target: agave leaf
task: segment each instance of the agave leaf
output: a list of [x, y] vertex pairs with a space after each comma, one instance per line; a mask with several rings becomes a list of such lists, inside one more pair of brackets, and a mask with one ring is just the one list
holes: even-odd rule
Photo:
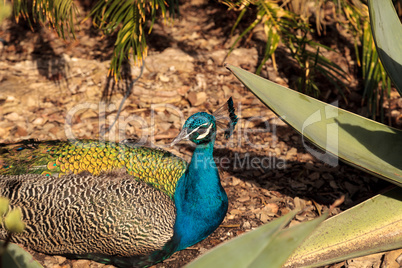
[[247, 267], [261, 252], [265, 246], [272, 242], [274, 236], [278, 234], [282, 228], [284, 228], [292, 219], [296, 215], [297, 211], [293, 211], [280, 218], [260, 227], [255, 230], [246, 233], [216, 247], [212, 250], [208, 252], [186, 266], [187, 268], [204, 267]]
[[[336, 160], [323, 157], [332, 154], [357, 167], [401, 186], [401, 168], [402, 164], [399, 160], [399, 153], [402, 146], [402, 135], [401, 131], [359, 116], [331, 105], [322, 102], [300, 93], [281, 86], [236, 67], [228, 65], [228, 67], [243, 84], [285, 121], [322, 149], [326, 150], [328, 154], [319, 154], [315, 151], [310, 151], [318, 157], [336, 165]], [[298, 257], [304, 265], [312, 265], [313, 261], [318, 262], [313, 265], [322, 265], [353, 257], [365, 255], [376, 252], [402, 247], [402, 190], [399, 188], [386, 195], [380, 195], [339, 215], [324, 222], [293, 256], [289, 265], [295, 264]]]
[[[2, 267], [10, 267], [31, 268], [43, 268], [38, 262], [34, 260], [32, 256], [26, 251], [22, 248], [15, 244], [11, 243], [7, 245], [7, 249], [1, 257], [2, 257]], [[3, 242], [0, 242], [0, 246], [2, 246]]]
[[400, 161], [400, 152], [402, 152], [402, 131], [368, 119], [320, 101], [308, 96], [277, 84], [234, 66], [227, 65], [228, 69], [266, 105], [287, 123], [318, 147], [325, 151], [325, 154], [317, 151], [305, 144], [307, 150], [316, 157], [331, 165], [337, 165], [337, 157], [354, 166], [397, 185], [402, 187], [402, 161]]
[[220, 245], [197, 259], [186, 266], [187, 268], [202, 267], [215, 267], [228, 268], [237, 267], [241, 268], [246, 267], [267, 267], [268, 262], [270, 268], [281, 267], [286, 260], [294, 250], [326, 217], [326, 214], [319, 218], [282, 230], [291, 220], [298, 211], [293, 211], [278, 219]]
[[276, 235], [271, 243], [264, 248], [261, 254], [259, 254], [249, 267], [281, 267], [285, 263], [289, 256], [319, 225], [321, 223], [328, 217], [328, 213], [324, 213], [323, 215], [313, 220], [299, 224], [283, 230]]
[[401, 77], [402, 69], [402, 26], [396, 12], [391, 0], [368, 0], [371, 26], [374, 38], [378, 53], [384, 67], [394, 83], [399, 93], [402, 95], [402, 75]]
[[402, 247], [402, 188], [396, 188], [384, 194], [376, 196], [323, 222], [302, 244], [289, 259], [284, 267], [313, 267], [322, 266], [347, 259], [384, 251], [400, 248]]

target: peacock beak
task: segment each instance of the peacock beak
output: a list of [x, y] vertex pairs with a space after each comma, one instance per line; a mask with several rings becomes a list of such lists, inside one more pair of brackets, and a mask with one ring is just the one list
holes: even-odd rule
[[172, 147], [179, 142], [183, 140], [189, 140], [189, 136], [190, 134], [188, 132], [188, 128], [183, 128], [176, 138], [173, 140], [170, 146]]

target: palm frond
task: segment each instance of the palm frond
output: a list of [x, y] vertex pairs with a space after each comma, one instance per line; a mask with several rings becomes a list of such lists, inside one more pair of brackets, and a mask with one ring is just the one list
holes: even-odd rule
[[54, 28], [58, 35], [64, 39], [65, 39], [71, 35], [75, 38], [74, 24], [78, 11], [78, 10], [73, 0], [38, 0], [34, 1], [22, 0], [12, 0], [15, 18], [17, 23], [22, 16], [29, 24], [32, 28], [32, 22], [45, 24], [47, 21], [53, 29]]
[[[146, 33], [150, 32], [153, 24], [157, 15], [157, 10], [160, 10], [162, 17], [166, 20], [168, 12], [171, 16], [175, 14], [178, 5], [178, 0], [162, 1], [164, 0], [128, 0], [124, 1], [118, 0], [101, 0], [96, 5], [91, 12], [94, 19], [94, 24], [101, 29], [107, 34], [117, 31], [117, 37], [113, 53], [113, 57], [111, 62], [110, 73], [114, 75], [117, 80], [120, 76], [121, 67], [124, 60], [128, 58], [131, 53], [136, 63], [141, 64], [143, 59], [147, 54], [148, 47], [146, 41]], [[147, 26], [150, 29], [146, 31]]]

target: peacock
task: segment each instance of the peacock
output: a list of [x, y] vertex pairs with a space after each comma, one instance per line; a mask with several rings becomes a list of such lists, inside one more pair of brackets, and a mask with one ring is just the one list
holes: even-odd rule
[[[178, 136], [173, 140], [172, 145], [184, 140], [189, 140], [196, 145], [190, 163], [164, 150], [137, 146], [128, 142], [118, 143], [84, 140], [35, 142], [31, 140], [11, 145], [1, 145], [0, 150], [0, 195], [9, 198], [11, 207], [20, 207], [26, 227], [24, 233], [12, 235], [12, 241], [23, 244], [37, 251], [49, 254], [64, 255], [73, 258], [85, 258], [120, 267], [147, 267], [164, 260], [177, 251], [182, 250], [203, 240], [217, 228], [225, 217], [228, 206], [228, 198], [220, 182], [219, 173], [213, 158], [213, 151], [218, 125], [225, 129], [224, 136], [229, 139], [238, 120], [234, 108], [232, 97], [227, 103], [212, 114], [201, 112], [195, 114], [188, 118]], [[0, 229], [0, 238], [4, 239], [8, 235], [4, 229]]]

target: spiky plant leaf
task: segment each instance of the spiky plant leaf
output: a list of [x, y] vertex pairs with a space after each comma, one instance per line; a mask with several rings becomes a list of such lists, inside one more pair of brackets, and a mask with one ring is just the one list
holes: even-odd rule
[[[402, 132], [363, 118], [340, 109], [328, 106], [305, 96], [295, 94], [287, 89], [261, 79], [233, 66], [229, 66], [236, 76], [266, 104], [292, 126], [308, 138], [319, 147], [337, 156], [351, 164], [401, 186], [401, 166], [398, 161], [402, 140]], [[311, 266], [320, 266], [350, 258], [402, 247], [402, 190], [398, 188], [388, 193], [377, 196], [325, 222], [295, 253], [287, 263], [288, 267]], [[298, 107], [298, 111], [294, 112], [290, 109], [286, 112], [286, 107]], [[384, 10], [377, 1], [371, 1], [377, 4], [378, 10]], [[379, 169], [374, 168], [378, 161], [382, 162]], [[325, 135], [315, 135], [313, 131], [323, 132]], [[348, 150], [342, 143], [344, 142], [352, 146]], [[304, 131], [307, 126], [313, 126], [305, 132]], [[371, 74], [367, 77], [375, 77], [376, 74]], [[386, 44], [392, 43], [391, 37]], [[322, 116], [326, 120], [322, 125]], [[328, 128], [329, 124], [337, 127]], [[393, 23], [399, 26], [399, 21]], [[393, 172], [387, 172], [389, 167]], [[324, 136], [329, 137], [325, 142]], [[381, 78], [386, 76], [380, 73]], [[387, 20], [384, 16], [381, 20]], [[301, 112], [301, 116], [295, 114]]]
[[7, 213], [9, 206], [9, 199], [5, 197], [0, 197], [0, 217], [2, 217]]
[[325, 221], [301, 244], [287, 261], [285, 267], [318, 267], [352, 258], [358, 257], [379, 252], [396, 249], [402, 247], [402, 188], [397, 188], [382, 195], [378, 195], [347, 210]]
[[218, 246], [187, 265], [188, 268], [203, 267], [210, 267], [214, 266], [221, 267], [246, 267], [261, 254], [264, 248], [272, 242], [274, 238], [292, 219], [296, 215], [297, 211], [292, 211], [284, 216], [260, 227], [255, 230], [246, 233]]
[[[334, 155], [351, 165], [389, 181], [402, 187], [402, 163], [399, 159], [399, 155], [402, 150], [402, 131], [368, 119], [336, 107], [277, 84], [234, 66], [227, 65], [228, 69], [266, 105], [291, 126], [318, 147], [327, 152], [324, 156]], [[314, 155], [320, 156], [317, 151]], [[335, 157], [331, 160], [336, 161]]]
[[299, 224], [283, 230], [277, 235], [269, 245], [265, 247], [262, 253], [253, 261], [249, 267], [265, 267], [268, 265], [271, 267], [282, 267], [288, 258], [290, 253], [294, 251], [328, 216], [328, 213], [324, 213], [319, 217], [313, 220], [305, 222]]
[[[399, 155], [402, 148], [402, 131], [384, 125], [322, 102], [300, 93], [281, 86], [234, 66], [227, 65], [228, 69], [265, 104], [290, 125], [320, 148], [326, 151], [326, 155], [315, 151], [309, 151], [319, 158], [324, 160], [333, 155], [337, 156], [348, 163], [402, 187], [402, 164], [399, 160]], [[339, 260], [402, 247], [402, 190], [399, 188], [388, 195], [381, 195], [331, 219], [323, 223], [321, 229], [316, 232], [315, 238], [310, 241], [296, 258], [308, 264], [309, 261], [331, 263]], [[328, 164], [337, 164], [335, 157]], [[341, 254], [335, 254], [338, 250]]]
[[292, 219], [295, 215], [297, 211], [293, 211], [282, 217], [220, 245], [208, 252], [186, 266], [187, 268], [204, 267], [238, 268], [247, 267], [266, 267], [268, 263], [270, 268], [281, 267], [286, 260], [294, 250], [327, 216], [327, 214], [311, 221], [302, 223], [287, 229], [283, 229]]
[[[8, 267], [29, 268], [43, 268], [29, 253], [22, 248], [15, 244], [10, 243], [9, 245], [8, 243], [6, 250], [2, 255], [1, 257], [2, 267]], [[4, 242], [0, 241], [0, 247], [3, 247], [3, 243]]]
[[24, 231], [25, 227], [25, 225], [22, 220], [22, 212], [20, 208], [14, 208], [14, 209], [8, 212], [4, 219], [4, 224], [7, 230], [11, 232], [12, 233], [21, 233]]
[[379, 57], [380, 57], [384, 67], [394, 83], [399, 93], [402, 95], [402, 26], [391, 0], [384, 0], [380, 1], [374, 0], [369, 0], [370, 21], [373, 34]]

